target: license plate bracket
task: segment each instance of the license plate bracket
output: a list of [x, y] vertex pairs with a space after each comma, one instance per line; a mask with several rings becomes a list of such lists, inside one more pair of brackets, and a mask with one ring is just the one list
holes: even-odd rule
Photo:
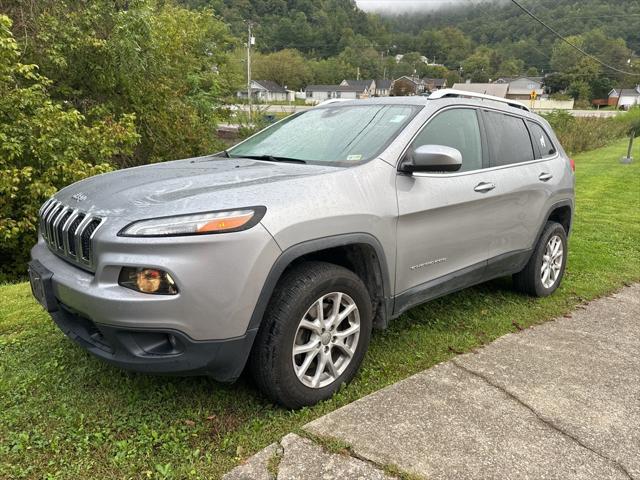
[[53, 273], [46, 268], [42, 263], [37, 260], [34, 260], [29, 263], [28, 268], [29, 277], [32, 294], [47, 312], [53, 312], [58, 310], [58, 303], [54, 295], [52, 279]]

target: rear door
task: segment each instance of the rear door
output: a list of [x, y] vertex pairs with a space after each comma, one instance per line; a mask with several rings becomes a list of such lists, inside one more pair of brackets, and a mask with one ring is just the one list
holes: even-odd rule
[[504, 270], [514, 270], [526, 259], [538, 233], [550, 193], [546, 185], [545, 175], [550, 173], [545, 160], [541, 159], [538, 147], [534, 148], [526, 121], [521, 117], [494, 110], [483, 109], [482, 116], [489, 144], [491, 180], [495, 185], [489, 206], [492, 212], [491, 228], [492, 232], [488, 254], [491, 264], [496, 264]]
[[425, 145], [442, 145], [455, 148], [462, 153], [462, 169], [457, 172], [399, 174], [396, 181], [399, 211], [397, 231], [397, 257], [396, 292], [400, 295], [396, 303], [396, 311], [402, 311], [409, 305], [414, 304], [451, 289], [463, 287], [474, 278], [481, 277], [486, 263], [488, 247], [492, 231], [489, 227], [493, 214], [487, 207], [487, 195], [483, 185], [489, 182], [484, 168], [488, 161], [485, 151], [485, 143], [477, 110], [471, 107], [455, 107], [440, 111], [431, 118], [411, 143], [409, 150]]

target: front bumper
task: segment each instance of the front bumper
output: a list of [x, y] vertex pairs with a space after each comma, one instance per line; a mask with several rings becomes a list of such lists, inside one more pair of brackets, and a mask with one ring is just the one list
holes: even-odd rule
[[[96, 249], [99, 253], [95, 274], [78, 268], [53, 254], [42, 240], [31, 251], [31, 257], [53, 275], [49, 278], [51, 295], [55, 308], [50, 309], [51, 316], [64, 333], [94, 355], [121, 367], [142, 372], [188, 375], [205, 374], [221, 381], [232, 381], [240, 374], [247, 360], [256, 331], [249, 323], [268, 273], [280, 250], [268, 232], [259, 224], [250, 230], [231, 234], [171, 239], [118, 239], [113, 235], [96, 242]], [[169, 272], [179, 285], [178, 295], [153, 295], [141, 293], [118, 285], [118, 276], [122, 266], [160, 268]], [[101, 234], [109, 233], [106, 227]]]
[[245, 335], [234, 339], [211, 341], [194, 341], [181, 332], [164, 330], [127, 330], [111, 326], [97, 324], [75, 312], [63, 304], [58, 304], [58, 309], [50, 314], [63, 333], [93, 355], [114, 365], [129, 370], [146, 373], [170, 375], [206, 375], [222, 382], [231, 382], [236, 380], [241, 374], [251, 349], [257, 330], [248, 331]]

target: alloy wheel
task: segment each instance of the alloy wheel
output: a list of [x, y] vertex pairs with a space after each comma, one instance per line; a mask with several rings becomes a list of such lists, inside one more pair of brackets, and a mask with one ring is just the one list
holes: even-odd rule
[[544, 252], [540, 274], [542, 284], [545, 288], [549, 289], [555, 284], [559, 277], [562, 269], [563, 259], [563, 246], [561, 238], [555, 234], [548, 241]]
[[360, 335], [360, 317], [358, 307], [352, 298], [344, 292], [333, 292], [322, 296], [311, 305], [301, 319], [295, 335], [292, 353], [292, 359], [295, 373], [298, 379], [306, 386], [312, 388], [321, 388], [329, 385], [336, 381], [349, 365], [355, 353]]

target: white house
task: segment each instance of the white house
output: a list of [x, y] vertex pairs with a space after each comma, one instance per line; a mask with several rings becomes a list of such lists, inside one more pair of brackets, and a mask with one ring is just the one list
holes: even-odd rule
[[[640, 85], [636, 85], [636, 87], [632, 89], [612, 89], [609, 93], [610, 104], [617, 105], [617, 108], [622, 108], [627, 110], [631, 107], [635, 105], [640, 105]], [[617, 102], [614, 100], [617, 96]]]
[[376, 81], [372, 79], [360, 80], [346, 80], [346, 79], [341, 82], [340, 87], [350, 87], [355, 90], [357, 94], [357, 98], [367, 98], [375, 95], [376, 87]]
[[[520, 78], [506, 79], [499, 79], [497, 83], [507, 83], [508, 85], [507, 98], [512, 99], [526, 100], [530, 99], [532, 92], [535, 92], [537, 98], [541, 97], [544, 93], [544, 91], [541, 77], [518, 77]], [[501, 82], [501, 80], [509, 80], [505, 82]]]
[[305, 102], [308, 104], [316, 104], [326, 100], [335, 98], [346, 99], [355, 99], [368, 98], [375, 95], [376, 89], [376, 84], [375, 80], [344, 80], [338, 85], [308, 85], [305, 90], [306, 94], [306, 98]]
[[[265, 102], [265, 103], [277, 101], [293, 101], [295, 93], [286, 89], [275, 82], [270, 80], [252, 80], [251, 85], [251, 94], [253, 99], [259, 102]], [[247, 99], [247, 90], [237, 92], [237, 97], [243, 99]]]

